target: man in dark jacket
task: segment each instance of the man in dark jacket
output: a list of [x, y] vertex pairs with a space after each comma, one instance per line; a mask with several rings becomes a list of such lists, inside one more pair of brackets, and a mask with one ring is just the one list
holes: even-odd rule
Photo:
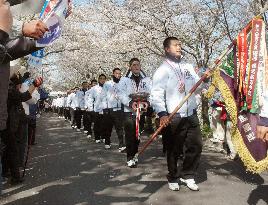
[[[4, 135], [6, 127], [7, 115], [7, 108], [8, 86], [10, 70], [10, 66], [9, 62], [16, 59], [27, 55], [41, 48], [36, 48], [34, 40], [23, 37], [22, 36], [12, 40], [9, 39], [9, 34], [11, 30], [12, 24], [12, 15], [10, 11], [10, 7], [9, 3], [5, 0], [0, 0], [0, 97], [1, 95], [0, 102], [0, 139]], [[21, 33], [25, 36], [34, 38], [35, 39], [41, 38], [48, 29], [44, 23], [38, 20], [34, 20], [23, 24]]]
[[22, 181], [20, 177], [19, 168], [20, 164], [19, 163], [18, 139], [23, 133], [22, 125], [25, 118], [25, 112], [22, 103], [30, 99], [32, 94], [37, 87], [39, 87], [43, 80], [39, 79], [35, 80], [33, 84], [29, 88], [26, 92], [22, 93], [19, 90], [22, 83], [22, 79], [20, 75], [15, 73], [10, 79], [10, 83], [8, 91], [8, 115], [6, 137], [5, 136], [4, 141], [6, 148], [3, 154], [2, 160], [3, 166], [3, 174], [4, 176], [8, 175], [9, 169], [11, 174], [11, 183], [14, 184], [18, 183]]
[[[33, 39], [26, 38], [22, 36], [12, 40], [9, 39], [9, 34], [11, 30], [12, 22], [12, 17], [9, 5], [6, 0], [0, 0], [0, 97], [1, 95], [0, 102], [0, 132], [6, 128], [7, 110], [7, 106], [6, 101], [7, 103], [8, 86], [10, 70], [10, 66], [9, 62], [16, 59], [27, 55], [41, 48], [36, 48], [35, 43]], [[34, 20], [28, 23], [24, 23], [22, 30], [23, 35], [29, 37], [36, 39], [41, 38], [46, 31], [48, 30], [46, 26], [43, 22]]]

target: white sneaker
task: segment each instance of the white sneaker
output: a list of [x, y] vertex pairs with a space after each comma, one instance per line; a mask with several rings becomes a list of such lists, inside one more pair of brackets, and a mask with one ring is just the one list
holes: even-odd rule
[[134, 160], [130, 160], [127, 162], [127, 166], [131, 168], [136, 167], [136, 164]]
[[218, 143], [222, 142], [220, 139], [216, 138], [211, 138], [210, 141], [214, 143]]
[[138, 158], [134, 157], [133, 159], [136, 164], [138, 163]]
[[111, 147], [111, 145], [105, 145], [105, 149], [110, 149]]
[[176, 182], [174, 183], [168, 183], [169, 189], [173, 191], [179, 191], [180, 188], [178, 183]]
[[101, 143], [101, 140], [95, 140], [96, 143]]
[[184, 179], [180, 178], [180, 181], [186, 184], [186, 185], [190, 190], [195, 191], [199, 191], [199, 188], [196, 183], [194, 179]]
[[87, 135], [87, 139], [91, 139], [93, 137], [90, 135], [91, 134]]
[[77, 127], [78, 126], [74, 126], [75, 130]]
[[87, 134], [88, 132], [89, 131], [84, 131], [84, 134]]
[[102, 139], [102, 143], [105, 143], [105, 139]]
[[122, 152], [126, 150], [126, 147], [120, 147], [119, 150], [119, 152]]
[[77, 128], [78, 129], [76, 129], [79, 133], [81, 130]]

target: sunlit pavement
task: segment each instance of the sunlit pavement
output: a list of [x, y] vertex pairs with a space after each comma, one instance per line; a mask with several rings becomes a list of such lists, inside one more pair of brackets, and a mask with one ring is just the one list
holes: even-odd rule
[[[245, 172], [239, 161], [227, 161], [222, 154], [214, 153], [204, 150], [196, 182], [197, 181], [200, 188], [200, 192], [194, 192], [182, 185], [179, 192], [173, 192], [168, 189], [165, 175], [167, 171], [165, 158], [162, 153], [161, 140], [155, 141], [140, 159], [138, 168], [131, 169], [126, 167], [126, 158], [125, 153], [119, 153], [116, 145], [117, 140], [113, 131], [113, 145], [111, 150], [104, 150], [104, 144], [96, 144], [92, 141], [87, 140], [85, 135], [70, 128], [69, 123], [51, 114], [44, 114], [38, 121], [36, 141], [38, 144], [31, 148], [28, 167], [26, 172], [25, 181], [22, 185], [14, 186], [4, 185], [4, 194], [0, 200], [0, 204], [13, 205], [113, 205], [170, 205], [239, 205], [254, 204], [263, 205], [268, 204], [268, 174], [254, 175]], [[143, 140], [147, 138], [144, 135]]]

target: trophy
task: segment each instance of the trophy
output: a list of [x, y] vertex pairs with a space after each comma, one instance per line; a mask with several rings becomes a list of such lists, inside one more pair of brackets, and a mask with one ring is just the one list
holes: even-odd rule
[[139, 93], [134, 93], [129, 95], [129, 96], [132, 100], [133, 104], [132, 105], [132, 109], [135, 111], [139, 110], [138, 109], [142, 112], [146, 112], [148, 107], [148, 99], [150, 94], [145, 92], [137, 92]]
[[136, 110], [136, 137], [138, 141], [140, 137], [140, 132], [139, 127], [140, 117], [142, 113], [147, 111], [148, 105], [148, 103], [149, 93], [144, 92], [140, 92], [138, 93], [130, 94], [129, 96], [132, 100], [132, 108], [135, 112]]

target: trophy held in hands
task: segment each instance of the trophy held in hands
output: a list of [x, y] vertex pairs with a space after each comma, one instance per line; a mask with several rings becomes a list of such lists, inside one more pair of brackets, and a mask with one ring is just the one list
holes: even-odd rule
[[140, 136], [139, 127], [140, 117], [142, 113], [146, 112], [148, 107], [149, 107], [149, 103], [148, 99], [150, 94], [145, 92], [139, 92], [137, 93], [131, 94], [128, 96], [132, 99], [130, 103], [130, 107], [132, 108], [135, 113], [136, 111], [136, 137], [138, 141]]

